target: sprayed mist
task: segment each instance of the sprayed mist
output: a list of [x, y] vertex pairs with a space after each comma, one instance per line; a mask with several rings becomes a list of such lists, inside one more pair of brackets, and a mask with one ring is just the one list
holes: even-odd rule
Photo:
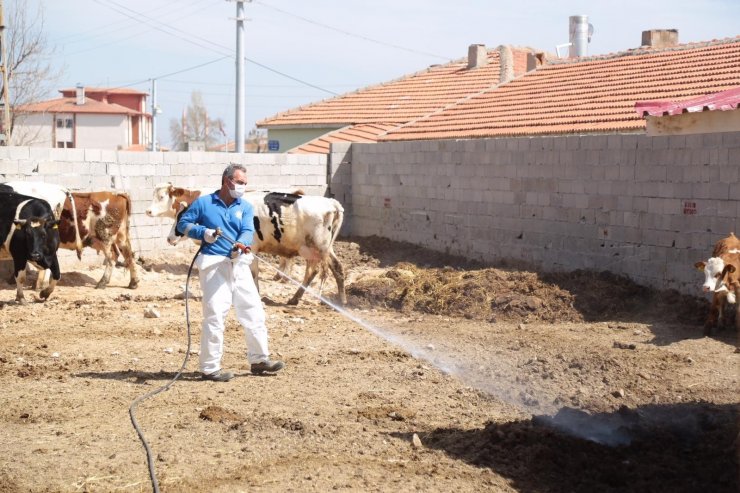
[[[476, 389], [535, 417], [534, 422], [560, 431], [576, 437], [610, 446], [627, 445], [631, 440], [626, 430], [629, 424], [618, 413], [607, 416], [592, 416], [585, 412], [557, 405], [545, 389], [537, 386], [532, 381], [522, 382], [518, 379], [521, 372], [518, 368], [521, 362], [509, 351], [502, 350], [492, 351], [491, 359], [482, 365], [463, 360], [462, 355], [456, 355], [454, 349], [439, 347], [427, 342], [421, 342], [397, 333], [392, 330], [374, 325], [359, 317], [351, 311], [330, 301], [319, 293], [309, 288], [305, 288], [305, 292], [318, 299], [346, 318], [354, 322], [373, 334], [403, 349], [416, 359], [427, 362], [446, 374], [456, 378], [467, 386]], [[298, 287], [302, 284], [271, 264], [256, 256], [258, 260], [280, 274]]]

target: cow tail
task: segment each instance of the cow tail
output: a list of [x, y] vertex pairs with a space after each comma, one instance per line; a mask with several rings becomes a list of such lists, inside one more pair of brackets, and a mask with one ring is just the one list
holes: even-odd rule
[[131, 201], [130, 197], [128, 193], [119, 193], [119, 195], [123, 196], [126, 200], [126, 209], [127, 213], [126, 218], [126, 235], [128, 238], [130, 231], [130, 220], [132, 213], [132, 208]]
[[344, 210], [340, 203], [336, 201], [335, 206], [335, 212], [332, 223], [332, 229], [333, 235], [331, 241], [332, 246], [338, 235], [341, 228], [343, 222]]
[[75, 201], [73, 195], [69, 190], [65, 190], [67, 197], [70, 201], [71, 207], [72, 221], [73, 227], [75, 234], [75, 249], [79, 260], [81, 260], [83, 246], [79, 230], [78, 218], [77, 214]]

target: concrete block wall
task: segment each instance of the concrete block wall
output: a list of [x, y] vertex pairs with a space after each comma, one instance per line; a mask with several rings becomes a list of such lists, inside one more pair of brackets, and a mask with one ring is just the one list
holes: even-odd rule
[[352, 233], [360, 236], [377, 235], [483, 260], [519, 259], [550, 270], [591, 269], [606, 270], [625, 275], [642, 284], [696, 294], [700, 275], [692, 268], [695, 261], [708, 257], [715, 242], [732, 231], [740, 233], [740, 132], [686, 136], [613, 135], [486, 139], [459, 141], [429, 141], [352, 145], [351, 163]]
[[166, 250], [170, 246], [164, 241], [172, 225], [171, 219], [149, 218], [144, 214], [151, 201], [154, 188], [157, 184], [168, 182], [187, 188], [219, 188], [223, 170], [229, 163], [236, 162], [247, 166], [249, 189], [286, 191], [301, 188], [307, 194], [324, 196], [327, 191], [327, 157], [322, 155], [246, 154], [200, 152], [172, 152], [166, 153], [134, 152], [88, 149], [59, 149], [24, 147], [0, 147], [0, 182], [15, 180], [48, 182], [65, 186], [73, 190], [118, 190], [128, 193], [132, 201], [132, 245], [139, 255]]

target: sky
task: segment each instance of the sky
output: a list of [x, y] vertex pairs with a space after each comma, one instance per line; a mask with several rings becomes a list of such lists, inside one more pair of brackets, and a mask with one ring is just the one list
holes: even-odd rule
[[[245, 16], [246, 98], [245, 119], [247, 132], [255, 126], [255, 122], [287, 110], [411, 74], [433, 65], [464, 58], [470, 44], [527, 46], [555, 53], [556, 46], [568, 42], [569, 15], [587, 15], [594, 29], [588, 55], [606, 54], [639, 47], [643, 29], [678, 29], [680, 43], [740, 36], [740, 0], [521, 0], [517, 2], [493, 0], [254, 0], [244, 3]], [[235, 91], [236, 1], [223, 0], [26, 0], [29, 11], [35, 13], [41, 5], [47, 42], [53, 50], [52, 65], [63, 73], [49, 99], [60, 96], [56, 90], [76, 86], [127, 87], [151, 93], [152, 79], [156, 80], [157, 103], [162, 111], [158, 118], [157, 135], [161, 145], [169, 145], [169, 120], [180, 117], [195, 90], [201, 92], [210, 117], [224, 119], [227, 136], [233, 140], [235, 125]]]

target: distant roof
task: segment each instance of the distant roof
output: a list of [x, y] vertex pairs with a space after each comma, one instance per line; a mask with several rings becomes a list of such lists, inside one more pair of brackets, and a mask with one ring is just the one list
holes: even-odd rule
[[635, 109], [640, 116], [665, 116], [706, 111], [724, 111], [737, 109], [740, 102], [740, 86], [729, 90], [680, 101], [643, 101], [635, 103]]
[[[388, 82], [368, 87], [343, 95], [284, 112], [257, 122], [257, 126], [270, 128], [312, 126], [331, 126], [342, 127], [353, 124], [373, 124], [381, 122], [401, 124], [438, 110], [470, 94], [492, 87], [499, 83], [501, 68], [501, 58], [499, 49], [487, 50], [487, 64], [471, 69], [467, 69], [467, 58], [440, 65], [434, 65], [425, 70]], [[532, 50], [520, 48], [511, 48], [514, 73], [522, 73], [526, 69], [527, 53]]]
[[376, 124], [361, 124], [350, 126], [325, 134], [318, 138], [289, 150], [288, 153], [301, 154], [311, 153], [316, 154], [325, 154], [329, 153], [331, 144], [336, 143], [373, 143], [377, 142], [378, 136], [397, 126], [396, 124], [391, 124], [380, 123]]
[[[85, 93], [96, 93], [119, 94], [127, 94], [144, 95], [148, 95], [148, 93], [128, 88], [116, 88], [94, 87], [84, 87]], [[62, 89], [58, 90], [63, 94], [66, 93], [75, 93], [77, 88], [67, 88], [66, 89]]]
[[635, 102], [656, 99], [679, 100], [727, 90], [740, 85], [740, 37], [723, 40], [681, 45], [664, 49], [639, 49], [606, 56], [553, 61], [506, 84], [482, 91], [448, 108], [392, 130], [380, 137], [379, 141], [471, 138], [501, 136], [544, 135], [570, 133], [643, 132], [647, 123], [635, 111]]
[[54, 99], [37, 103], [30, 104], [18, 107], [16, 111], [20, 113], [71, 113], [102, 114], [115, 114], [138, 115], [142, 113], [120, 105], [111, 103], [104, 103], [87, 97], [83, 105], [76, 105], [76, 98], [72, 97]]

